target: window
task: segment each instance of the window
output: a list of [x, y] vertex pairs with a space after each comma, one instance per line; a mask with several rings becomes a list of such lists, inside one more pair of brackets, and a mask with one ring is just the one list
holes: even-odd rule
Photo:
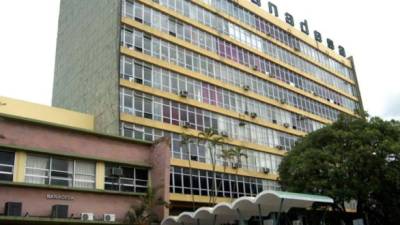
[[95, 163], [90, 161], [78, 160], [74, 160], [65, 158], [48, 156], [40, 155], [29, 154], [27, 158], [26, 167], [26, 171], [25, 180], [27, 183], [44, 184], [48, 184], [53, 185], [70, 187], [89, 188], [95, 188]]
[[131, 167], [114, 164], [106, 164], [106, 168], [105, 187], [106, 190], [110, 190], [126, 192], [146, 192], [147, 188], [148, 178], [148, 170], [144, 169]]
[[73, 161], [68, 160], [59, 158], [54, 158], [52, 159], [51, 168], [51, 175], [50, 184], [54, 185], [65, 186], [72, 186], [73, 168]]
[[[179, 193], [199, 195], [204, 195], [206, 196], [210, 194], [210, 189], [214, 186], [217, 190], [218, 196], [231, 197], [236, 198], [242, 196], [254, 196], [264, 190], [280, 190], [279, 184], [275, 181], [265, 180], [252, 177], [248, 177], [225, 174], [217, 173], [213, 174], [211, 171], [197, 170], [196, 169], [190, 170], [186, 168], [171, 167], [170, 186], [171, 193]], [[213, 176], [216, 182], [213, 186]]]
[[0, 150], [0, 181], [12, 181], [13, 179], [13, 173], [14, 163], [15, 153], [13, 152], [11, 152]]

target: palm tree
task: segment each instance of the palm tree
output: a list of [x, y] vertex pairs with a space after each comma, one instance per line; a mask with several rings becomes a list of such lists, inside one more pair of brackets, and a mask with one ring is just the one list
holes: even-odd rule
[[158, 194], [159, 190], [163, 188], [162, 185], [157, 187], [148, 187], [145, 195], [140, 197], [140, 204], [131, 207], [128, 211], [126, 220], [127, 224], [134, 225], [149, 225], [153, 222], [157, 222], [161, 219], [155, 213], [155, 208], [159, 206], [168, 206], [168, 203], [163, 200]]
[[181, 147], [187, 149], [189, 153], [189, 158], [188, 160], [190, 172], [190, 187], [192, 202], [192, 208], [193, 212], [195, 209], [195, 205], [193, 189], [192, 176], [192, 167], [191, 162], [192, 160], [191, 155], [191, 151], [189, 147], [190, 143], [194, 143], [193, 142], [192, 138], [188, 135], [184, 133], [182, 135], [182, 139], [180, 143]]
[[221, 159], [222, 159], [223, 163], [224, 172], [226, 172], [226, 168], [229, 164], [229, 163], [233, 158], [233, 151], [232, 153], [231, 149], [222, 149], [221, 153], [217, 156]]
[[223, 137], [218, 135], [218, 132], [213, 129], [207, 128], [204, 132], [200, 132], [198, 135], [199, 139], [198, 138], [199, 143], [202, 142], [205, 144], [207, 149], [208, 149], [211, 160], [212, 168], [213, 179], [212, 180], [212, 189], [210, 192], [210, 198], [209, 202], [215, 204], [216, 198], [212, 197], [217, 195], [215, 194], [216, 188], [215, 186], [216, 182], [216, 153], [216, 146], [221, 145], [224, 138]]
[[248, 156], [247, 154], [243, 152], [243, 149], [237, 146], [235, 147], [230, 149], [231, 154], [235, 161], [234, 161], [236, 172], [235, 177], [236, 191], [238, 191], [237, 188], [238, 178], [238, 174], [239, 168], [243, 167], [242, 166], [242, 157], [246, 158], [247, 161]]
[[[223, 160], [222, 161], [223, 168], [224, 174], [226, 171], [227, 166], [228, 168], [229, 162], [233, 159], [233, 155], [231, 150], [229, 149], [222, 149], [220, 155], [219, 153], [218, 157]], [[223, 181], [221, 181], [219, 185], [217, 187], [217, 194], [220, 189]], [[216, 200], [217, 199], [213, 200], [216, 201]]]

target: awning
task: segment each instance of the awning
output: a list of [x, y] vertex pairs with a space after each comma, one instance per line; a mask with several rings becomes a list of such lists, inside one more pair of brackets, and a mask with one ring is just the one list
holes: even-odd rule
[[272, 191], [267, 190], [260, 193], [255, 197], [242, 197], [237, 199], [231, 203], [220, 203], [212, 207], [202, 207], [193, 212], [184, 212], [177, 216], [169, 216], [162, 221], [161, 225], [179, 225], [220, 224], [235, 220], [246, 220], [253, 216], [266, 216], [271, 212], [286, 212], [293, 208], [306, 208], [311, 207], [313, 203], [317, 202], [322, 203], [332, 203], [334, 202], [332, 198], [326, 196], [295, 193], [288, 192]]

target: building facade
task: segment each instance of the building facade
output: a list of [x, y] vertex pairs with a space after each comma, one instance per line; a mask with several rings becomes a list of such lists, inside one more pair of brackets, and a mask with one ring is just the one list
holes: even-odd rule
[[[363, 108], [352, 58], [345, 58], [259, 8], [249, 1], [213, 0], [130, 0], [75, 1], [61, 1], [53, 97], [53, 105], [92, 114], [96, 117], [95, 130], [131, 138], [153, 141], [163, 136], [171, 136], [171, 159], [170, 200], [172, 213], [186, 207], [195, 207], [192, 201], [199, 205], [210, 203], [210, 195], [216, 195], [219, 202], [246, 195], [253, 196], [265, 189], [279, 190], [277, 169], [282, 158], [291, 148], [299, 138], [336, 120], [341, 113], [352, 115]], [[214, 130], [221, 139], [212, 152], [208, 150], [208, 142], [199, 136], [206, 130]], [[224, 149], [240, 148], [245, 155], [239, 167], [233, 160], [222, 157]], [[186, 136], [191, 138], [188, 144], [185, 140]]]
[[[0, 97], [0, 165], [0, 224], [97, 224], [121, 224], [125, 221], [127, 213], [131, 206], [139, 206], [142, 196], [146, 194], [148, 187], [159, 187], [156, 194], [159, 198], [168, 199], [170, 145], [168, 139], [162, 139], [155, 143], [102, 134], [93, 131], [93, 116]], [[156, 209], [160, 220], [168, 214], [168, 210], [161, 207]], [[28, 113], [23, 113], [23, 108]]]

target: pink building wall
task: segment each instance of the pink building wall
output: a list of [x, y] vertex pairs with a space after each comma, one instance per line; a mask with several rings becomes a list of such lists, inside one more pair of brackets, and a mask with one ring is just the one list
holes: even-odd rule
[[[118, 161], [134, 163], [151, 166], [150, 177], [152, 186], [159, 187], [159, 197], [167, 201], [169, 197], [170, 139], [168, 138], [162, 138], [152, 145], [148, 144], [136, 143], [132, 141], [87, 133], [69, 129], [47, 126], [32, 122], [23, 121], [7, 118], [0, 118], [0, 144], [15, 146], [19, 148], [35, 148], [40, 149], [57, 154], [72, 154], [86, 157], [103, 158], [112, 161]], [[57, 204], [64, 204], [69, 205], [69, 214], [79, 218], [81, 212], [93, 212], [98, 219], [102, 218], [104, 213], [114, 213], [120, 221], [124, 219], [129, 208], [133, 205], [138, 203], [139, 199], [137, 196], [122, 195], [106, 193], [92, 192], [86, 192], [46, 188], [5, 185], [0, 185], [0, 213], [4, 212], [4, 203], [10, 201], [23, 202], [23, 215], [27, 212], [32, 216], [42, 216], [46, 217], [51, 215], [51, 206]], [[47, 199], [47, 194], [53, 194], [64, 195], [73, 197], [73, 200], [61, 200]], [[160, 207], [155, 210], [161, 219], [168, 214], [168, 210], [164, 207]]]

